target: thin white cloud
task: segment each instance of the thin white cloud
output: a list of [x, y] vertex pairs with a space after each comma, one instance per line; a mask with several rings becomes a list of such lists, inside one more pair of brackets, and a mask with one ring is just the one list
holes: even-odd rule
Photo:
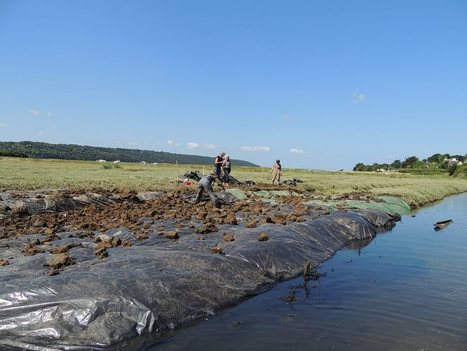
[[362, 102], [366, 101], [367, 97], [367, 95], [363, 93], [353, 93], [353, 98], [355, 102], [362, 103]]
[[190, 150], [200, 148], [200, 145], [197, 143], [191, 142], [189, 142], [186, 144], [188, 149]]
[[304, 150], [296, 148], [291, 148], [290, 147], [289, 152], [294, 153], [304, 153]]
[[40, 116], [43, 114], [39, 111], [34, 109], [31, 109], [28, 111], [31, 115], [36, 116]]
[[0, 122], [0, 128], [6, 128], [8, 125], [6, 123]]
[[176, 141], [170, 140], [168, 140], [167, 143], [169, 146], [173, 146], [177, 147], [180, 145], [175, 142]]
[[186, 145], [188, 150], [198, 149], [202, 149], [211, 150], [216, 148], [216, 146], [212, 144], [201, 144], [193, 142], [188, 142]]
[[45, 133], [42, 131], [38, 131], [37, 133], [38, 135], [42, 135]]
[[36, 109], [31, 109], [27, 112], [30, 114], [36, 117], [49, 117], [49, 118], [53, 116], [54, 115], [50, 112], [43, 112]]
[[253, 152], [268, 152], [270, 151], [270, 147], [268, 146], [242, 146], [241, 149], [242, 151]]
[[138, 143], [133, 141], [128, 142], [126, 144], [130, 146], [134, 146], [138, 145]]

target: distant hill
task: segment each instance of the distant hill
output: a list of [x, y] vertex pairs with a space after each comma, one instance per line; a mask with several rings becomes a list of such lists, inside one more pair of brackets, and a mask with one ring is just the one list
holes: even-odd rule
[[[148, 163], [167, 163], [192, 164], [201, 164], [212, 165], [215, 155], [211, 157], [194, 155], [178, 154], [166, 152], [145, 150], [132, 149], [85, 146], [70, 144], [54, 144], [38, 142], [23, 141], [21, 142], [0, 142], [0, 155], [25, 156], [33, 158], [79, 160], [96, 160], [103, 159], [109, 161], [114, 161], [119, 160], [123, 162], [139, 162], [144, 161]], [[259, 166], [247, 161], [232, 159], [233, 165], [258, 167]]]

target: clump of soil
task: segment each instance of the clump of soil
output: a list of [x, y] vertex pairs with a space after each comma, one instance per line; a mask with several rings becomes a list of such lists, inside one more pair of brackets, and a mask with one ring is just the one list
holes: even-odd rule
[[165, 236], [166, 236], [166, 238], [170, 239], [175, 240], [179, 239], [179, 236], [177, 232], [175, 231], [168, 231]]
[[81, 244], [74, 244], [70, 243], [64, 245], [58, 246], [52, 249], [51, 252], [53, 254], [67, 253], [69, 250], [75, 247], [81, 247]]
[[196, 232], [200, 234], [205, 234], [213, 232], [217, 232], [218, 230], [218, 229], [214, 224], [210, 223], [207, 223], [201, 226], [202, 227], [197, 228]]
[[222, 254], [223, 252], [223, 248], [219, 246], [215, 246], [211, 248], [211, 252], [215, 254]]
[[61, 269], [67, 266], [72, 265], [76, 263], [69, 255], [68, 253], [59, 253], [51, 256], [44, 265], [44, 266], [49, 267], [49, 275], [54, 275], [58, 274]]
[[231, 234], [224, 234], [223, 239], [224, 241], [228, 242], [235, 241], [235, 239], [233, 235]]
[[45, 252], [45, 250], [37, 246], [42, 244], [42, 242], [40, 240], [36, 239], [31, 242], [28, 243], [23, 247], [22, 252], [23, 252], [25, 256], [31, 256], [36, 255], [36, 254]]
[[252, 220], [246, 224], [245, 227], [248, 228], [255, 228], [257, 226], [257, 222], [256, 220]]

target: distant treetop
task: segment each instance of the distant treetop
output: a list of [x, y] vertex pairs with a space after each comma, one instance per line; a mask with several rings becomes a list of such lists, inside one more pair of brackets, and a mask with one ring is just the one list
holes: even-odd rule
[[461, 165], [464, 169], [467, 158], [467, 154], [463, 155], [454, 155], [437, 153], [425, 159], [421, 160], [415, 156], [411, 156], [402, 161], [400, 160], [396, 160], [390, 164], [386, 163], [381, 164], [377, 163], [373, 163], [372, 165], [366, 165], [362, 163], [358, 163], [354, 166], [353, 171], [365, 171], [369, 172], [388, 171], [396, 171], [412, 173], [429, 174], [448, 172], [451, 175], [455, 173], [457, 168], [459, 172]]
[[[99, 160], [129, 162], [168, 163], [193, 164], [212, 164], [212, 157], [193, 155], [179, 154], [157, 151], [133, 149], [112, 148], [76, 145], [74, 144], [54, 144], [38, 142], [23, 141], [21, 142], [0, 142], [0, 156], [31, 157], [31, 158], [79, 160]], [[250, 166], [257, 167], [259, 166], [248, 161], [238, 160], [233, 160], [234, 164], [240, 166]]]

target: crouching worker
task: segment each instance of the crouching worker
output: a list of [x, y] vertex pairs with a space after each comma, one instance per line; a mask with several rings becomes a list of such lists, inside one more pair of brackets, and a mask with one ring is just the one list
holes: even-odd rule
[[212, 174], [205, 176], [202, 177], [199, 182], [199, 188], [195, 203], [199, 203], [203, 193], [205, 189], [209, 195], [209, 196], [214, 207], [219, 208], [221, 207], [221, 201], [214, 193], [212, 184], [217, 181], [222, 190], [225, 190], [224, 186], [223, 186], [221, 181], [217, 176], [216, 174], [212, 173]]

